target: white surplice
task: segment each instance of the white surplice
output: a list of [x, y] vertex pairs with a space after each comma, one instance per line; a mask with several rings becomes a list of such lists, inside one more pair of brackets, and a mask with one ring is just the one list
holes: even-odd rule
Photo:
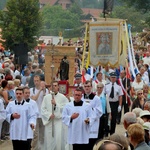
[[90, 104], [91, 109], [92, 107], [93, 114], [94, 122], [91, 127], [90, 130], [90, 134], [89, 138], [97, 138], [98, 136], [99, 127], [100, 123], [99, 125], [99, 120], [103, 113], [101, 102], [99, 99], [99, 98], [96, 94], [93, 99], [93, 100], [88, 99], [84, 99], [84, 97], [82, 97], [82, 100]]
[[[62, 115], [62, 120], [64, 124], [68, 126], [68, 144], [88, 144], [89, 142], [90, 126], [93, 122], [92, 117], [92, 110], [88, 103], [83, 102], [82, 106], [74, 106], [74, 102], [70, 102], [64, 107]], [[79, 116], [71, 121], [71, 115], [74, 113], [79, 113]], [[86, 124], [84, 120], [86, 119], [88, 118], [90, 119], [90, 123], [88, 124]]]
[[52, 95], [50, 94], [46, 95], [43, 100], [41, 108], [41, 114], [43, 123], [45, 126], [45, 132], [44, 149], [42, 150], [63, 150], [65, 149], [65, 145], [63, 132], [65, 132], [61, 129], [63, 129], [62, 122], [62, 113], [63, 107], [64, 107], [67, 102], [68, 104], [68, 99], [62, 94], [61, 93], [57, 93], [54, 97], [56, 104], [54, 112], [55, 117], [54, 120], [54, 128], [53, 126], [54, 133], [54, 137], [52, 137], [52, 119], [51, 121], [50, 117], [52, 113], [52, 103], [51, 105]]
[[2, 124], [3, 122], [6, 118], [6, 112], [4, 108], [4, 103], [2, 99], [0, 99], [0, 140], [1, 138], [1, 134]]
[[[36, 120], [39, 115], [39, 112], [37, 104], [34, 100], [30, 99], [29, 102], [30, 106], [31, 104], [32, 110], [36, 118]], [[30, 126], [28, 129], [28, 139], [33, 139], [33, 131]]]
[[[30, 126], [30, 124], [32, 124], [36, 125], [36, 118], [35, 114], [32, 109], [31, 105], [24, 100], [24, 103], [19, 105], [16, 102], [16, 100], [14, 101], [9, 102], [6, 108], [7, 120], [10, 124], [10, 139], [13, 140], [22, 140], [26, 141], [28, 137], [28, 128], [32, 128]], [[11, 120], [11, 114], [14, 114], [12, 113], [16, 113], [20, 114], [20, 118], [19, 119], [15, 119]]]

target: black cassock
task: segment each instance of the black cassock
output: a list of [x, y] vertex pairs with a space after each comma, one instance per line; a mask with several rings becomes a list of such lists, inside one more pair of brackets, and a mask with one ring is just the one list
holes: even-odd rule
[[66, 59], [62, 59], [61, 63], [60, 64], [60, 79], [63, 80], [68, 80], [69, 78], [69, 61]]

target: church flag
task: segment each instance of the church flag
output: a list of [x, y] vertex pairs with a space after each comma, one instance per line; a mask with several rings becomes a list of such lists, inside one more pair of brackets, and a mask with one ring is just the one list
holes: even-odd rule
[[113, 19], [107, 18], [106, 20], [104, 19], [99, 20], [95, 22], [90, 22], [89, 25], [89, 41], [90, 59], [90, 64], [94, 66], [94, 67], [100, 65], [105, 66], [109, 64], [110, 66], [117, 67], [119, 66], [119, 62], [121, 45], [121, 34], [120, 36], [121, 28], [121, 22], [124, 20], [120, 19]]

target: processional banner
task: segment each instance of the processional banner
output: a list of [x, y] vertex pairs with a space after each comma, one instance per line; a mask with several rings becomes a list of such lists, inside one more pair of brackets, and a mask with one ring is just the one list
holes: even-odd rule
[[120, 19], [116, 20], [102, 20], [95, 22], [90, 22], [89, 25], [89, 40], [90, 58], [90, 64], [94, 66], [101, 65], [105, 66], [106, 65], [110, 64], [110, 65], [115, 67], [119, 65], [119, 61], [121, 48], [121, 30], [122, 20], [118, 20]]

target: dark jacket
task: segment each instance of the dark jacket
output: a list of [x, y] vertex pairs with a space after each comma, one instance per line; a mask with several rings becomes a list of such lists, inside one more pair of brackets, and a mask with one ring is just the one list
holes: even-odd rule
[[144, 110], [144, 105], [146, 101], [146, 99], [144, 99], [144, 103], [143, 106], [141, 105], [138, 98], [136, 98], [133, 102], [132, 106], [131, 111], [135, 108], [142, 108], [140, 109]]

